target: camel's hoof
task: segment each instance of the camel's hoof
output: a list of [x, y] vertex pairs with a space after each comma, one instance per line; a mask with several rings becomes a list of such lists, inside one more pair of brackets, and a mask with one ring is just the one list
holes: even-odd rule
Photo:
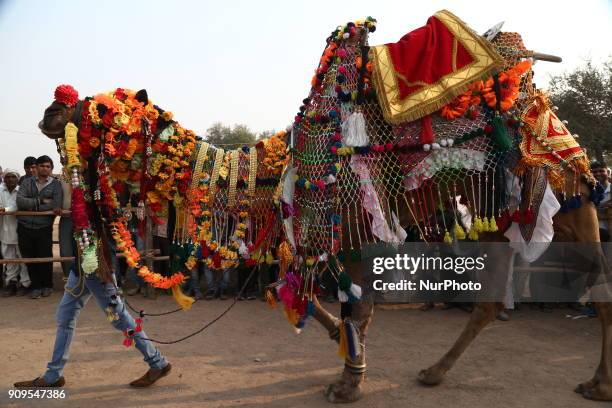
[[593, 381], [588, 381], [586, 382], [580, 383], [575, 387], [574, 392], [579, 394], [583, 394], [586, 390], [591, 388], [593, 387], [592, 382]]
[[438, 369], [430, 368], [420, 371], [418, 375], [418, 379], [421, 383], [427, 385], [432, 386], [439, 385], [442, 380], [443, 376]]
[[606, 387], [605, 389], [599, 384], [594, 387], [587, 389], [583, 389], [582, 394], [584, 398], [592, 400], [603, 401], [612, 401], [612, 392], [611, 387]]
[[325, 393], [328, 401], [332, 403], [350, 403], [359, 400], [362, 396], [361, 388], [352, 386], [342, 381], [341, 381], [331, 384], [326, 388]]

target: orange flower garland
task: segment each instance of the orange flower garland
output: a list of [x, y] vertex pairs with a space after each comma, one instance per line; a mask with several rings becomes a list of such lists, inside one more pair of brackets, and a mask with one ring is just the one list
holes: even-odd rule
[[[498, 78], [500, 89], [500, 95], [501, 99], [500, 104], [500, 108], [502, 112], [509, 110], [514, 104], [519, 95], [521, 76], [530, 70], [532, 64], [528, 59], [520, 62], [507, 71], [501, 73]], [[482, 94], [488, 106], [495, 109], [497, 103], [497, 99], [493, 88], [494, 82], [492, 78], [490, 78], [485, 83]]]
[[268, 139], [263, 142], [264, 148], [264, 156], [262, 163], [268, 171], [276, 175], [280, 174], [287, 163], [289, 159], [286, 150], [287, 146], [285, 140], [288, 131], [283, 130], [278, 132]]
[[[497, 105], [497, 98], [494, 89], [494, 82], [493, 78], [489, 78], [486, 82], [480, 81], [474, 82], [466, 92], [458, 96], [448, 104], [442, 107], [439, 115], [446, 119], [452, 120], [462, 116], [473, 106], [479, 105], [482, 97], [489, 108], [496, 109]], [[513, 107], [519, 95], [519, 90], [521, 78], [531, 67], [531, 63], [528, 59], [520, 62], [508, 70], [499, 74], [498, 79], [501, 93], [500, 109], [503, 113]]]
[[126, 219], [121, 219], [111, 224], [111, 233], [115, 241], [117, 249], [124, 255], [127, 263], [130, 268], [134, 268], [138, 266], [141, 257], [134, 245], [130, 231], [126, 228]]
[[150, 271], [147, 266], [143, 266], [138, 270], [138, 275], [147, 283], [157, 288], [165, 289], [169, 289], [175, 286], [181, 285], [184, 281], [185, 277], [181, 272], [176, 273], [169, 277], [165, 277], [157, 273]]

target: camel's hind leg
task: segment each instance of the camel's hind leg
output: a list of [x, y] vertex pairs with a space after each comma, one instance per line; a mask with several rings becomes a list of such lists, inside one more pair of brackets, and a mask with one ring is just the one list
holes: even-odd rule
[[612, 334], [611, 330], [612, 326], [612, 303], [596, 303], [595, 306], [601, 323], [602, 337], [602, 347], [600, 363], [593, 378], [586, 382], [580, 384], [576, 387], [575, 391], [582, 394], [585, 398], [597, 400], [604, 400], [608, 401], [612, 400]]
[[[584, 251], [594, 251], [586, 257], [592, 259], [593, 265], [588, 281], [592, 284], [604, 282], [604, 292], [609, 286], [609, 268], [607, 259], [602, 249], [599, 245], [599, 226], [595, 208], [592, 203], [586, 202], [584, 198], [581, 207], [568, 213], [559, 213], [554, 217], [555, 232], [565, 232], [570, 240], [588, 244], [594, 247], [580, 247]], [[594, 303], [601, 323], [602, 339], [602, 347], [600, 363], [592, 379], [578, 385], [575, 390], [586, 398], [597, 400], [612, 400], [612, 304], [609, 295], [602, 297], [608, 302]], [[581, 183], [582, 197], [588, 196], [588, 189]]]
[[436, 385], [440, 383], [447, 371], [451, 369], [452, 367], [462, 354], [485, 326], [496, 318], [497, 314], [503, 309], [503, 304], [499, 303], [477, 303], [474, 308], [469, 321], [460, 336], [450, 350], [435, 364], [427, 369], [420, 371], [418, 378], [421, 383], [428, 385]]

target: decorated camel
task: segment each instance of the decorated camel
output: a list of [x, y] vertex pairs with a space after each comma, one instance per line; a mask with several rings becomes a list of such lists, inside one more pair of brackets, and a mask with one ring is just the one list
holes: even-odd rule
[[[373, 296], [364, 293], [364, 264], [360, 262], [364, 247], [373, 243], [432, 242], [511, 242], [524, 256], [535, 259], [552, 240], [592, 243], [592, 283], [608, 276], [607, 264], [601, 249], [595, 207], [601, 191], [591, 175], [586, 154], [556, 115], [547, 97], [532, 84], [532, 66], [534, 59], [560, 60], [556, 57], [527, 51], [519, 34], [490, 30], [483, 36], [477, 34], [449, 11], [439, 11], [423, 27], [404, 35], [397, 43], [368, 47], [368, 34], [376, 29], [376, 21], [370, 18], [341, 26], [331, 32], [311, 83], [312, 87], [295, 118], [292, 133], [292, 158], [285, 177], [281, 201], [287, 240], [297, 252], [283, 279], [276, 288], [290, 322], [301, 328], [310, 314], [328, 330], [331, 338], [339, 343], [339, 354], [346, 359], [342, 377], [325, 390], [330, 402], [347, 402], [359, 399], [366, 369], [364, 338], [373, 313]], [[467, 325], [451, 349], [436, 364], [418, 374], [420, 382], [436, 386], [478, 334], [502, 310], [502, 303], [477, 303]], [[602, 359], [593, 379], [579, 385], [576, 391], [591, 399], [612, 399], [610, 324], [612, 310], [609, 302], [596, 304], [602, 327]], [[337, 279], [341, 304], [340, 319], [326, 312], [316, 300], [320, 273], [332, 273]], [[494, 255], [486, 274], [507, 277], [513, 249], [504, 245]]]
[[[372, 17], [339, 27], [329, 36], [309, 93], [297, 114], [290, 133], [282, 132], [256, 146], [226, 152], [199, 139], [172, 119], [172, 115], [153, 104], [144, 91], [133, 92], [122, 89], [80, 100], [72, 87], [60, 87], [40, 126], [44, 134], [57, 140], [72, 186], [72, 212], [83, 272], [109, 276], [110, 239], [149, 284], [170, 289], [185, 309], [193, 302], [179, 291], [185, 274], [199, 259], [218, 269], [235, 266], [239, 260], [253, 264], [263, 257], [271, 243], [282, 234], [283, 242], [278, 246], [281, 274], [274, 287], [290, 322], [300, 330], [311, 315], [327, 329], [346, 362], [341, 378], [325, 390], [331, 402], [357, 401], [366, 372], [365, 335], [373, 314], [373, 298], [362, 292], [361, 248], [375, 242], [401, 243], [408, 239], [424, 242], [488, 241], [525, 243], [557, 239], [597, 243], [599, 239], [594, 204], [598, 196], [585, 153], [555, 114], [546, 96], [533, 87], [531, 64], [535, 55], [524, 47], [519, 34], [491, 31], [481, 37], [450, 13], [442, 10], [428, 20], [427, 25], [404, 36], [398, 43], [368, 47], [367, 36], [377, 28]], [[134, 245], [126, 224], [132, 211], [126, 211], [120, 197], [130, 193], [140, 202], [135, 213], [141, 219], [146, 206], [154, 217], [173, 216], [174, 266], [169, 277], [149, 270]], [[478, 333], [495, 317], [502, 304], [478, 303], [463, 333], [442, 360], [418, 374], [421, 383], [438, 384]], [[601, 362], [593, 379], [576, 388], [587, 398], [612, 399], [610, 348], [610, 304], [597, 304], [603, 338]], [[321, 273], [330, 273], [338, 280], [341, 314], [339, 319], [323, 309], [316, 298]], [[495, 267], [507, 271], [512, 252], [499, 253]], [[603, 274], [607, 267], [600, 250], [594, 259]], [[276, 200], [282, 216], [283, 234], [272, 205]], [[285, 154], [285, 140], [291, 142], [291, 158]], [[276, 298], [269, 291], [268, 299], [272, 305]]]

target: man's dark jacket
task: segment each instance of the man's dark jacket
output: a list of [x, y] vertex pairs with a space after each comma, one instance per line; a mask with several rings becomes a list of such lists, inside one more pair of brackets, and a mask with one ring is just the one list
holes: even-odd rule
[[[39, 192], [37, 185], [37, 177], [29, 177], [23, 181], [19, 189], [17, 197], [17, 206], [19, 211], [48, 211], [57, 208], [62, 208], [63, 193], [61, 183], [55, 178]], [[52, 226], [55, 218], [54, 214], [49, 216], [18, 216], [18, 223], [26, 228], [35, 229]], [[51, 203], [42, 203], [46, 199], [51, 199]]]

